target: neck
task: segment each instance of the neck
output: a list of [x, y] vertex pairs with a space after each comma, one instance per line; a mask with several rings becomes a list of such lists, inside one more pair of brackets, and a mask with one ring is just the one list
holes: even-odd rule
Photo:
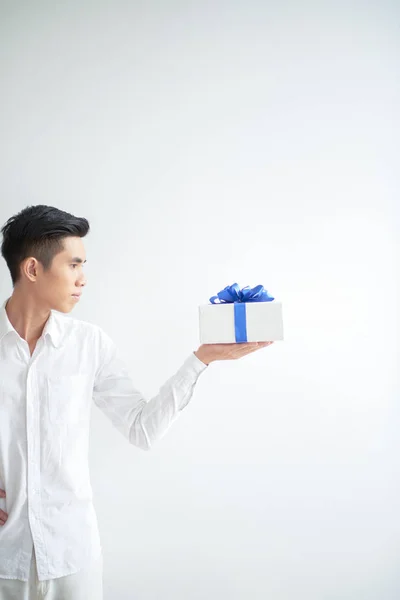
[[25, 293], [20, 289], [16, 287], [14, 290], [5, 307], [8, 319], [21, 338], [25, 340], [30, 344], [35, 342], [41, 337], [43, 330], [51, 312], [49, 308], [44, 307], [39, 303], [37, 299]]

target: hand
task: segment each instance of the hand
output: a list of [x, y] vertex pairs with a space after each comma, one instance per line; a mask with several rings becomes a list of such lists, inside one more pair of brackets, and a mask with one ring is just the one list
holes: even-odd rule
[[255, 351], [273, 344], [271, 340], [270, 342], [249, 342], [241, 343], [219, 344], [203, 344], [194, 353], [203, 363], [207, 365], [214, 361], [221, 360], [234, 360], [242, 357]]
[[[3, 526], [7, 520], [9, 515], [0, 509], [0, 526]], [[0, 497], [6, 497], [6, 494], [4, 490], [0, 490]]]

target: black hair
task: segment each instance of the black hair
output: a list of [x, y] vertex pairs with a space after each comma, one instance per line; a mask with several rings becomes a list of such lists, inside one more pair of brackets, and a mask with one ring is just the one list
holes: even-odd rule
[[51, 267], [53, 257], [63, 250], [63, 238], [71, 236], [85, 237], [91, 228], [87, 219], [78, 217], [54, 207], [43, 205], [37, 205], [27, 207], [17, 214], [10, 218], [2, 228], [3, 239], [1, 247], [1, 253], [6, 262], [11, 274], [13, 287], [20, 278], [20, 264], [26, 257], [33, 256], [42, 264], [45, 271]]

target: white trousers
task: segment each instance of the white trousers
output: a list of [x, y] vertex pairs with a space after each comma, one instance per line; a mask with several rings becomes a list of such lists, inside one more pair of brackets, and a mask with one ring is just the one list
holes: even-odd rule
[[90, 567], [73, 574], [54, 579], [43, 581], [39, 581], [37, 575], [36, 560], [35, 551], [33, 550], [30, 570], [29, 581], [25, 582], [20, 580], [6, 579], [0, 578], [0, 600], [103, 600], [103, 583], [102, 579], [103, 569], [103, 557], [101, 553], [99, 558], [92, 563]]

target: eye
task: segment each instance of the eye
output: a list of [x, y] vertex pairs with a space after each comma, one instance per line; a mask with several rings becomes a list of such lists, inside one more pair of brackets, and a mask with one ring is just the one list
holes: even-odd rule
[[78, 266], [78, 264], [76, 263], [74, 264], [70, 265], [74, 268]]

